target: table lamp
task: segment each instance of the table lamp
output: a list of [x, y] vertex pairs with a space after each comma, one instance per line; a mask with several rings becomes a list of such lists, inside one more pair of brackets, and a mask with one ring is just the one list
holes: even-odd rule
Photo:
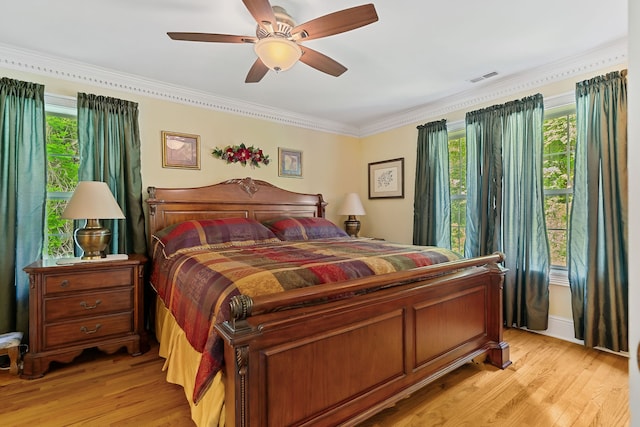
[[86, 220], [86, 225], [82, 228], [75, 229], [74, 238], [76, 243], [83, 251], [82, 260], [93, 260], [106, 258], [105, 251], [111, 239], [111, 234], [110, 230], [101, 226], [99, 219], [121, 219], [125, 218], [123, 213], [106, 183], [98, 181], [81, 181], [76, 188], [63, 213], [61, 218], [79, 220]]
[[343, 215], [348, 215], [348, 218], [345, 222], [345, 230], [351, 237], [358, 237], [358, 233], [360, 229], [360, 222], [356, 217], [356, 215], [364, 215], [366, 214], [360, 199], [357, 193], [348, 193], [345, 198], [339, 211], [338, 214]]

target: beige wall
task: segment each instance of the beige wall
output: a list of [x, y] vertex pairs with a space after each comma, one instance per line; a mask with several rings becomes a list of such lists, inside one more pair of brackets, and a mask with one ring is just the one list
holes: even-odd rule
[[[321, 193], [329, 204], [327, 208], [327, 217], [340, 224], [345, 218], [335, 214], [345, 193], [359, 191], [359, 171], [354, 165], [360, 156], [361, 145], [357, 138], [298, 128], [273, 122], [206, 109], [74, 82], [0, 68], [0, 76], [45, 84], [45, 93], [76, 98], [78, 91], [114, 97], [139, 102], [139, 121], [141, 141], [143, 186], [170, 187], [199, 186], [213, 184], [230, 178], [247, 177], [264, 180], [286, 189], [299, 192]], [[201, 170], [191, 170], [162, 168], [161, 130], [201, 135]], [[269, 165], [258, 168], [244, 167], [238, 164], [229, 164], [210, 155], [212, 148], [241, 144], [258, 146], [273, 160]], [[278, 147], [301, 150], [303, 160], [302, 179], [278, 177]]]
[[[575, 83], [610, 71], [625, 68], [621, 66], [604, 69], [598, 72], [578, 76], [543, 87], [506, 98], [480, 104], [439, 117], [425, 117], [423, 121], [371, 136], [362, 139], [362, 150], [360, 179], [361, 185], [361, 196], [367, 215], [362, 218], [362, 235], [381, 237], [393, 242], [411, 243], [413, 230], [413, 212], [416, 145], [418, 132], [416, 126], [436, 120], [447, 119], [447, 124], [463, 121], [467, 112], [517, 99], [537, 93], [541, 93], [545, 99], [551, 98], [575, 92]], [[368, 200], [367, 188], [368, 182], [367, 173], [368, 163], [401, 157], [405, 157], [405, 199], [380, 199]], [[555, 320], [572, 322], [571, 301], [570, 288], [565, 284], [552, 284], [549, 289], [550, 299], [549, 315]]]
[[[506, 102], [539, 93], [546, 99], [574, 93], [576, 82], [604, 74], [610, 71], [624, 69], [624, 65], [613, 68], [609, 68], [596, 72], [571, 78], [563, 81], [508, 97], [472, 106], [464, 110], [455, 111], [444, 116], [432, 117], [425, 117], [423, 121], [362, 138], [361, 175], [361, 196], [367, 215], [362, 220], [362, 234], [384, 238], [395, 242], [406, 243], [412, 243], [413, 221], [413, 210], [416, 145], [418, 132], [416, 126], [436, 120], [446, 119], [448, 124], [463, 121], [467, 112]], [[367, 199], [367, 163], [401, 157], [405, 158], [405, 199]]]
[[[466, 112], [541, 92], [547, 98], [574, 92], [576, 82], [623, 67], [616, 67], [585, 75], [571, 78], [564, 81], [448, 114], [444, 117], [425, 117], [423, 121], [360, 139], [294, 127], [272, 122], [180, 104], [120, 91], [0, 68], [0, 75], [44, 84], [46, 93], [74, 97], [80, 92], [117, 97], [139, 103], [140, 115], [139, 119], [142, 145], [142, 168], [143, 188], [152, 185], [159, 187], [176, 187], [208, 185], [228, 179], [247, 176], [268, 181], [280, 187], [293, 191], [323, 194], [327, 203], [327, 217], [340, 225], [345, 217], [335, 214], [346, 192], [359, 192], [367, 214], [361, 218], [362, 224], [360, 235], [384, 238], [393, 242], [412, 243], [413, 203], [417, 125], [445, 118], [450, 123], [463, 121]], [[186, 170], [162, 168], [162, 154], [160, 134], [162, 130], [201, 135], [201, 170]], [[401, 199], [382, 199], [368, 200], [368, 163], [395, 158], [405, 158], [405, 197]], [[254, 169], [235, 164], [230, 165], [209, 155], [213, 148], [243, 143], [261, 147], [272, 158], [273, 164]], [[303, 179], [278, 177], [277, 154], [279, 146], [303, 151]], [[564, 319], [571, 319], [569, 287], [552, 285], [550, 289], [550, 315]]]

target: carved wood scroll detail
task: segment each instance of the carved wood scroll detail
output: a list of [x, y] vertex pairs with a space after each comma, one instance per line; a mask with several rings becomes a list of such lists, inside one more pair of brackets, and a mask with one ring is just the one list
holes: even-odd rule
[[239, 425], [243, 427], [247, 425], [246, 413], [247, 403], [247, 392], [246, 387], [247, 381], [248, 359], [249, 351], [247, 346], [245, 346], [236, 348], [236, 370], [239, 381], [239, 398], [240, 416]]
[[[154, 186], [150, 186], [147, 188], [148, 196], [149, 194], [149, 199], [153, 199], [152, 200], [156, 198], [156, 187]], [[156, 212], [156, 205], [154, 204], [150, 204], [149, 207], [149, 215], [151, 216], [155, 216]]]
[[232, 179], [225, 182], [227, 184], [232, 184], [234, 183], [239, 185], [242, 189], [244, 191], [251, 197], [259, 190], [259, 188], [251, 177], [247, 177], [242, 179]]

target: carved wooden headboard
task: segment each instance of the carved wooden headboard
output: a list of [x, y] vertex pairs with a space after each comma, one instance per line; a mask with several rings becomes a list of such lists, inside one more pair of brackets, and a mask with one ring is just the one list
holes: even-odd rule
[[246, 178], [228, 180], [214, 185], [194, 188], [164, 188], [148, 187], [149, 225], [148, 230], [150, 234], [175, 223], [195, 219], [216, 219], [234, 217], [252, 218], [260, 221], [283, 216], [295, 216], [324, 217], [326, 203], [321, 194], [309, 194], [290, 192], [263, 181]]

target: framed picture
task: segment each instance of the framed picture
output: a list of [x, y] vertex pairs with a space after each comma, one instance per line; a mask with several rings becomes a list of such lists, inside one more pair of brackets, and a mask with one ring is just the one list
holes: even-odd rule
[[371, 163], [368, 164], [369, 188], [369, 199], [384, 198], [404, 198], [404, 158], [399, 158]]
[[283, 148], [278, 148], [278, 157], [279, 169], [278, 176], [300, 178], [302, 177], [302, 151], [294, 150]]
[[186, 134], [164, 131], [162, 132], [163, 167], [168, 168], [200, 169], [200, 137], [197, 135]]

